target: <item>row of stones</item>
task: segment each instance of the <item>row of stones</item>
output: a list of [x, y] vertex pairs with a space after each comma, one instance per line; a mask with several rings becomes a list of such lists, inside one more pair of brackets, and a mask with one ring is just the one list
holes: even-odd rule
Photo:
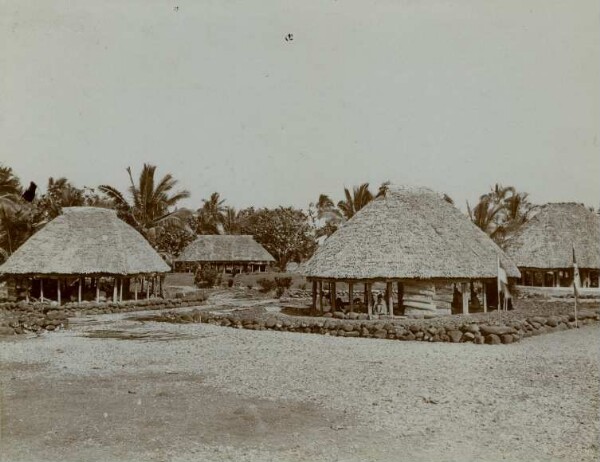
[[24, 334], [30, 332], [36, 333], [44, 330], [51, 331], [68, 326], [68, 318], [84, 315], [104, 314], [136, 311], [143, 310], [154, 310], [171, 309], [183, 307], [195, 306], [205, 300], [204, 295], [188, 299], [154, 299], [135, 301], [128, 301], [120, 303], [103, 303], [87, 302], [66, 304], [60, 307], [42, 303], [5, 303], [0, 305], [0, 335]]
[[391, 322], [385, 323], [379, 321], [353, 322], [334, 319], [321, 319], [299, 320], [287, 317], [269, 316], [265, 318], [259, 316], [254, 318], [240, 318], [234, 315], [223, 315], [195, 310], [189, 313], [168, 312], [152, 318], [156, 321], [178, 323], [196, 323], [200, 322], [222, 326], [255, 330], [272, 330], [320, 334], [344, 337], [354, 337], [437, 342], [469, 342], [477, 344], [508, 344], [530, 336], [573, 328], [600, 320], [600, 311], [585, 311], [580, 313], [576, 324], [574, 315], [538, 317], [527, 318], [500, 325], [469, 322], [459, 326], [430, 326], [414, 324], [408, 325], [399, 325]]
[[37, 333], [44, 330], [48, 331], [52, 331], [67, 327], [69, 322], [67, 314], [61, 310], [53, 310], [46, 313], [40, 311], [19, 315], [19, 316], [3, 320], [0, 324], [0, 335], [5, 335], [22, 334], [30, 332]]

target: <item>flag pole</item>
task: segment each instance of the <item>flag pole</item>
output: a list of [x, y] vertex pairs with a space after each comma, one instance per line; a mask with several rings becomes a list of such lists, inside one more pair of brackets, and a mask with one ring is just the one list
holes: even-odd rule
[[573, 278], [574, 300], [574, 307], [575, 323], [575, 327], [578, 328], [578, 286], [577, 282], [579, 278], [579, 273], [577, 265], [576, 260], [574, 245], [572, 245], [573, 257]]
[[500, 270], [500, 258], [498, 254], [497, 255], [497, 309], [499, 313], [501, 310], [501, 291]]
[[576, 293], [575, 296], [574, 308], [575, 320], [575, 327], [578, 328], [578, 311], [577, 306], [578, 298]]

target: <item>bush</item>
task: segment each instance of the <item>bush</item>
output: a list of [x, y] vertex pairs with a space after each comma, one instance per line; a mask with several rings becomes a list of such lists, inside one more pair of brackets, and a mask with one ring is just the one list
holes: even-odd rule
[[260, 288], [259, 290], [264, 293], [270, 292], [274, 290], [277, 297], [281, 297], [285, 293], [286, 289], [290, 288], [292, 284], [292, 277], [275, 277], [274, 279], [262, 278], [256, 281]]
[[260, 288], [260, 292], [266, 293], [271, 291], [272, 290], [276, 287], [276, 284], [274, 280], [266, 278], [262, 278], [257, 280], [257, 283]]
[[234, 280], [233, 279], [229, 279], [227, 282], [227, 284], [229, 288], [233, 287], [234, 283]]
[[195, 271], [194, 282], [198, 287], [203, 288], [207, 288], [213, 287], [220, 284], [222, 275], [216, 268], [209, 267], [205, 268], [199, 268]]
[[276, 287], [285, 289], [289, 289], [291, 287], [292, 283], [292, 278], [290, 277], [275, 277], [275, 281]]

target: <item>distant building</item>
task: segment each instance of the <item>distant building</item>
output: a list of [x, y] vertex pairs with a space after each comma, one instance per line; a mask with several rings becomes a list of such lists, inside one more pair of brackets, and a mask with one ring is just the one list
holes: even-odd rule
[[520, 284], [525, 286], [548, 287], [571, 287], [573, 282], [573, 249], [574, 249], [582, 287], [599, 287], [600, 269], [600, 217], [582, 204], [572, 203], [550, 203], [543, 206], [506, 244], [506, 252], [519, 268], [521, 272]]
[[197, 239], [186, 247], [175, 261], [175, 270], [181, 272], [192, 272], [199, 266], [209, 266], [214, 267], [226, 273], [257, 272], [264, 272], [275, 260], [267, 250], [254, 240], [253, 236], [249, 235], [199, 235]]

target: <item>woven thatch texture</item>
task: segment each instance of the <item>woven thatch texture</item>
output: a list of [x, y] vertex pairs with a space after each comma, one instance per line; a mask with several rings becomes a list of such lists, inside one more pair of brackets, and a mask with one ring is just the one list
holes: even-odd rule
[[72, 207], [63, 209], [63, 214], [54, 219], [17, 249], [0, 269], [1, 274], [79, 275], [90, 274], [104, 274], [129, 275], [170, 271], [169, 267], [139, 232], [118, 218], [114, 210], [90, 207]]
[[519, 277], [519, 271], [494, 242], [462, 213], [438, 194], [426, 188], [391, 188], [385, 196], [374, 200], [325, 241], [305, 267], [305, 274], [310, 277], [345, 279], [399, 278], [406, 279], [428, 279], [432, 278], [457, 279], [493, 278], [497, 276], [497, 255], [510, 277]]
[[275, 260], [266, 249], [256, 242], [252, 236], [248, 235], [199, 235], [197, 239], [186, 247], [176, 261], [181, 262], [273, 262]]
[[506, 245], [506, 252], [519, 267], [526, 268], [554, 269], [571, 267], [573, 263], [572, 258], [572, 248], [575, 248], [577, 263], [580, 268], [600, 269], [600, 217], [587, 209], [584, 205], [573, 203], [551, 203], [542, 207], [515, 235]]

